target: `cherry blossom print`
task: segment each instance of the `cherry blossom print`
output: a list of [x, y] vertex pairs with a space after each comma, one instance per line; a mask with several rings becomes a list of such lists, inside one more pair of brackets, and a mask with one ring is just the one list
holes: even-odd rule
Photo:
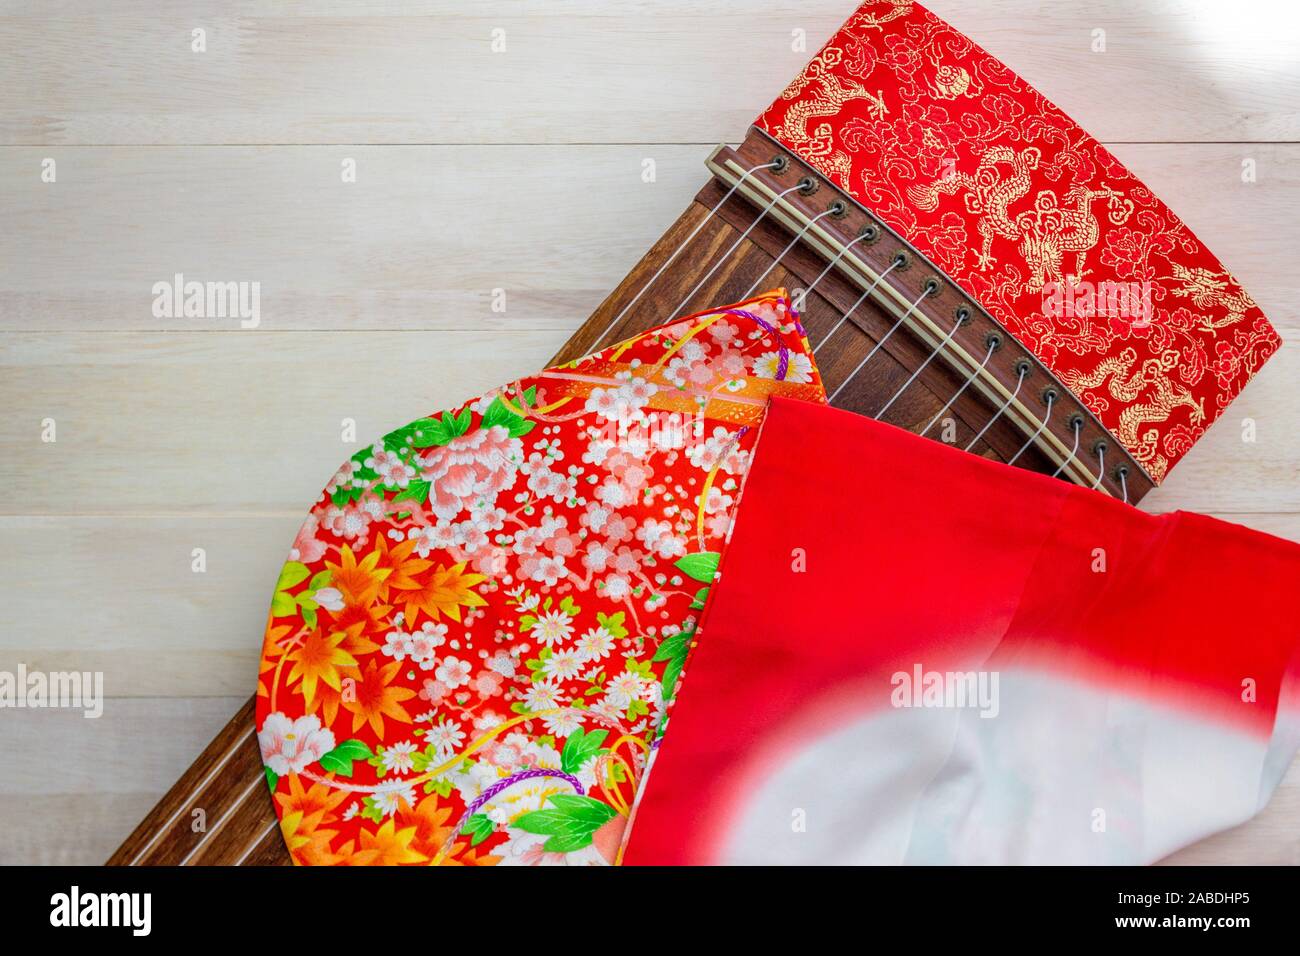
[[258, 694], [258, 738], [287, 846], [297, 864], [613, 864], [649, 752], [660, 735], [710, 588], [769, 395], [826, 401], [799, 320], [779, 290], [725, 309], [699, 313], [397, 429], [363, 449], [335, 472], [299, 530], [276, 587], [265, 635]]

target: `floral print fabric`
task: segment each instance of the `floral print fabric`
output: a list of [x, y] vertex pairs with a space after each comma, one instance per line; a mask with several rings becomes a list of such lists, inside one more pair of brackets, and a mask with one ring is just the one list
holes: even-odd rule
[[802, 327], [782, 290], [689, 317], [395, 430], [349, 459], [330, 480], [294, 540], [275, 590], [265, 637], [258, 692], [257, 728], [267, 779], [290, 853], [297, 864], [599, 864], [616, 862], [627, 816], [714, 579], [770, 395], [825, 402]]

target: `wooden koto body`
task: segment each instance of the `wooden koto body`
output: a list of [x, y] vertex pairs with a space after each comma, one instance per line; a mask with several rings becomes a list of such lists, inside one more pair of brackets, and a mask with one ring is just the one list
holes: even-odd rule
[[[890, 271], [816, 354], [818, 365], [836, 406], [873, 417], [888, 403], [884, 421], [965, 447], [979, 434], [971, 452], [1006, 462], [1034, 439], [1014, 464], [1093, 486], [1100, 479], [1099, 488], [1136, 503], [1153, 484], [1122, 447], [1040, 362], [924, 258], [847, 195], [756, 129], [738, 149], [718, 148], [707, 163], [715, 177], [553, 359], [567, 361], [688, 312], [741, 299], [756, 282], [756, 292], [784, 285], [797, 297], [810, 342], [817, 345], [901, 253], [906, 261]], [[109, 865], [288, 865], [290, 861], [266, 785], [254, 725], [255, 701], [250, 699], [108, 861]], [[953, 421], [926, 428], [958, 392], [943, 416]], [[883, 337], [884, 345], [856, 374], [852, 373]], [[744, 173], [779, 158], [783, 168]], [[932, 290], [909, 316], [907, 307], [928, 289]], [[196, 810], [203, 810], [204, 831], [195, 833]]]

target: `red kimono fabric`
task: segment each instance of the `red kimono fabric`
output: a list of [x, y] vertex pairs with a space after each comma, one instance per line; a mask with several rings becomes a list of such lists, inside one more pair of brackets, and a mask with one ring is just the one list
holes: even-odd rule
[[308, 511], [276, 583], [264, 641], [258, 692], [257, 729], [267, 780], [293, 861], [305, 865], [428, 865], [601, 864], [614, 862], [645, 758], [657, 736], [700, 610], [704, 608], [761, 420], [772, 393], [820, 403], [825, 397], [801, 327], [782, 290], [688, 316], [394, 430], [346, 460]]
[[733, 534], [667, 725], [640, 792], [624, 853], [626, 864], [775, 863], [1145, 863], [1250, 817], [1264, 806], [1297, 746], [1300, 546], [1192, 513], [1151, 516], [1094, 491], [992, 463], [866, 418], [774, 397], [765, 418]]

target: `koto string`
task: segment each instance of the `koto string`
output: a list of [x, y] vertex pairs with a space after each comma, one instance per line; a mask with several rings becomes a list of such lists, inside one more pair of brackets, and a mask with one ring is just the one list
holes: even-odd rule
[[1091, 487], [1095, 490], [1099, 488], [1104, 477], [1105, 467], [1104, 457], [1105, 451], [1105, 446], [1100, 444], [1096, 447], [1099, 459], [1099, 468], [1097, 478]]
[[800, 242], [807, 233], [818, 221], [827, 216], [833, 214], [830, 209], [821, 213], [809, 221], [794, 237], [742, 296], [742, 300], [749, 298], [792, 248]]
[[1035, 431], [1016, 453], [1006, 464], [1013, 465], [1018, 459], [1035, 441], [1047, 426], [1050, 420], [1056, 398], [1055, 394], [1049, 392], [1045, 398], [1047, 405], [1047, 412]]
[[924, 436], [929, 430], [952, 406], [987, 365], [995, 349], [995, 343], [990, 342], [985, 358], [977, 368], [973, 370], [959, 389], [953, 394], [939, 411], [918, 435]]
[[[907, 310], [884, 335], [829, 397], [828, 404], [833, 404], [835, 398], [844, 387], [850, 383], [853, 379], [878, 351], [890, 337], [906, 320], [919, 305], [922, 300], [931, 294], [927, 289], [911, 304]], [[877, 279], [877, 283], [881, 280]]]
[[849, 242], [843, 247], [804, 291], [805, 296], [813, 291], [823, 278], [835, 267], [854, 245], [862, 241], [868, 237], [864, 232]]
[[178, 865], [183, 866], [189, 865], [189, 861], [196, 856], [208, 839], [209, 835], [217, 833], [228, 818], [239, 809], [245, 799], [257, 788], [266, 786], [265, 774], [259, 773], [250, 783], [230, 807], [228, 807], [211, 827], [205, 831], [203, 836], [190, 850]]
[[916, 379], [928, 365], [949, 343], [963, 322], [959, 317], [948, 334], [934, 349], [874, 417], [880, 419], [885, 413]]
[[696, 226], [692, 231], [674, 250], [636, 294], [620, 311], [593, 343], [592, 350], [598, 350], [605, 337], [615, 328], [633, 306], [658, 279], [668, 267], [749, 177], [758, 170], [773, 168], [778, 165], [775, 161], [753, 167], [745, 172]]
[[1076, 420], [1072, 425], [1075, 435], [1073, 446], [1069, 455], [1053, 473], [1052, 477], [1058, 477], [1068, 464], [1076, 455], [1080, 442], [1082, 423]]
[[964, 449], [969, 452], [994, 423], [998, 420], [1019, 394], [1028, 370], [1023, 365], [1020, 370], [1017, 384], [1012, 394], [1000, 407], [997, 411], [979, 431]]
[[891, 265], [874, 280], [862, 293], [829, 331], [813, 349], [814, 356], [839, 329], [848, 319], [850, 315], [854, 312], [879, 285], [887, 275], [901, 264], [900, 260], [896, 258]]
[[760, 213], [735, 241], [727, 251], [708, 271], [680, 303], [669, 315], [674, 318], [680, 315], [684, 306], [695, 296], [721, 266], [735, 251], [765, 217], [769, 211], [775, 207], [777, 203], [787, 195], [803, 188], [799, 183], [781, 192], [766, 205]]
[[[128, 865], [136, 867], [162, 835], [166, 833], [176, 821], [179, 816], [189, 808], [189, 803], [182, 803], [136, 854]], [[237, 751], [237, 747], [231, 746], [193, 791], [196, 794], [202, 792], [206, 787], [225, 766]], [[199, 842], [200, 846], [207, 840], [207, 831]], [[256, 745], [256, 730], [251, 733], [252, 740]]]

